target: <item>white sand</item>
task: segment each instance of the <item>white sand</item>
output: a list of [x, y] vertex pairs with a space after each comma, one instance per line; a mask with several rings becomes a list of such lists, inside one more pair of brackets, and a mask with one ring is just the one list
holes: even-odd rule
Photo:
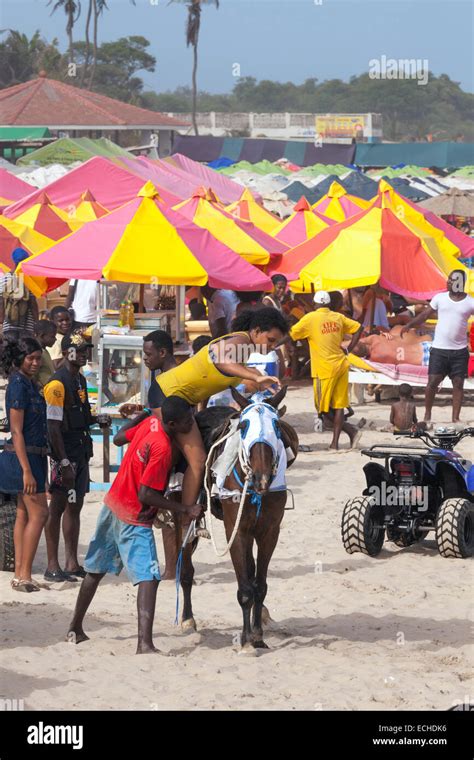
[[[289, 391], [287, 420], [297, 427], [302, 442], [317, 449], [300, 455], [287, 480], [295, 495], [296, 509], [285, 514], [282, 532], [269, 572], [267, 605], [275, 622], [265, 636], [271, 649], [252, 659], [236, 653], [241, 621], [231, 560], [217, 560], [209, 541], [202, 541], [195, 556], [196, 584], [192, 595], [199, 633], [184, 637], [173, 624], [175, 609], [175, 585], [168, 582], [159, 587], [155, 625], [155, 644], [171, 655], [134, 656], [136, 645], [136, 592], [124, 575], [104, 579], [84, 624], [91, 640], [78, 646], [63, 641], [77, 596], [77, 583], [25, 596], [10, 590], [10, 574], [0, 573], [2, 649], [0, 655], [1, 697], [23, 699], [27, 710], [76, 708], [89, 709], [323, 709], [445, 709], [455, 702], [473, 700], [472, 668], [473, 562], [439, 557], [433, 538], [406, 550], [387, 544], [378, 558], [346, 554], [340, 540], [340, 519], [345, 500], [359, 494], [364, 484], [361, 454], [321, 454], [330, 434], [314, 434], [311, 391], [307, 386]], [[79, 555], [84, 556], [101, 505], [100, 494], [92, 493], [84, 506]], [[356, 408], [356, 419], [361, 415], [382, 425], [388, 419], [388, 407], [373, 403]], [[389, 442], [391, 435], [367, 431], [361, 443]], [[38, 578], [45, 568], [45, 548], [43, 539], [34, 565]], [[435, 420], [449, 420], [449, 408], [436, 408]], [[467, 454], [473, 448], [468, 440], [459, 448]], [[163, 556], [161, 538], [157, 535], [159, 556]], [[472, 408], [465, 412], [465, 418], [474, 417]]]

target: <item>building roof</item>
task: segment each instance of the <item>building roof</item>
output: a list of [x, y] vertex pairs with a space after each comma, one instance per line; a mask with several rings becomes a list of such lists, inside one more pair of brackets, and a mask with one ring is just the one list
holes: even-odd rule
[[0, 90], [0, 111], [2, 124], [9, 126], [43, 126], [55, 129], [102, 129], [170, 129], [189, 126], [188, 122], [157, 112], [145, 109], [119, 101], [98, 93], [83, 89], [51, 79], [42, 74], [38, 78], [24, 83]]

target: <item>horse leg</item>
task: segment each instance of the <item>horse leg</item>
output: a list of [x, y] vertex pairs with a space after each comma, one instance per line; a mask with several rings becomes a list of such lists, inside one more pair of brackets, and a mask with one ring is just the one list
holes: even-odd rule
[[263, 609], [269, 615], [263, 604], [267, 593], [267, 575], [269, 564], [278, 541], [281, 521], [284, 513], [285, 498], [281, 503], [279, 510], [274, 505], [268, 506], [266, 512], [259, 517], [263, 521], [258, 527], [256, 539], [258, 548], [255, 584], [255, 601], [253, 610], [252, 629], [252, 643], [255, 648], [269, 648], [263, 641], [262, 616]]
[[[192, 560], [192, 544], [190, 541], [183, 550], [181, 569], [180, 582], [183, 593], [183, 610], [181, 620], [181, 627], [182, 631], [196, 631], [196, 624], [193, 616], [192, 605], [192, 588], [194, 576], [194, 568]], [[179, 546], [178, 552], [181, 546], [187, 527], [184, 530], [181, 515], [177, 518], [177, 525], [178, 529], [177, 533]]]
[[[248, 514], [251, 510], [244, 509], [241, 522], [237, 534], [230, 550], [231, 557], [238, 584], [237, 598], [242, 610], [243, 620], [243, 627], [241, 637], [242, 652], [248, 652], [252, 649], [251, 638], [252, 633], [251, 624], [251, 612], [254, 601], [254, 581], [255, 565], [252, 554], [253, 537], [250, 530]], [[237, 514], [237, 507], [229, 499], [223, 500], [224, 523], [227, 541], [229, 541], [234, 527]], [[250, 556], [252, 561], [248, 561]]]

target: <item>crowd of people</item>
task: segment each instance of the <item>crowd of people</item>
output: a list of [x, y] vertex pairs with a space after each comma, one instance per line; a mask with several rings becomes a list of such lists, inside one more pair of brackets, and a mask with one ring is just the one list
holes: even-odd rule
[[[207, 454], [192, 412], [208, 404], [228, 402], [229, 389], [237, 387], [249, 396], [257, 392], [262, 399], [280, 387], [284, 378], [301, 372], [301, 367], [309, 364], [316, 410], [325, 428], [333, 431], [328, 451], [338, 451], [341, 432], [348, 436], [350, 449], [357, 446], [361, 431], [346, 420], [350, 414], [349, 389], [350, 354], [382, 362], [402, 356], [403, 361], [428, 365], [425, 424], [429, 424], [436, 390], [447, 375], [453, 382], [453, 422], [458, 422], [468, 361], [467, 334], [468, 319], [474, 314], [474, 299], [465, 293], [465, 273], [458, 269], [449, 276], [446, 292], [436, 295], [428, 305], [417, 304], [418, 313], [401, 298], [383, 291], [378, 285], [359, 291], [319, 291], [310, 295], [292, 295], [282, 274], [274, 276], [272, 293], [240, 293], [204, 287], [188, 303], [193, 319], [207, 318], [210, 334], [195, 339], [191, 356], [179, 365], [173, 355], [173, 341], [167, 332], [158, 329], [143, 338], [144, 365], [153, 373], [146, 406], [126, 404], [119, 410], [127, 420], [113, 442], [129, 447], [102, 508], [83, 566], [78, 557], [80, 514], [90, 485], [91, 429], [96, 420], [91, 410], [83, 369], [91, 350], [90, 329], [97, 315], [97, 284], [72, 282], [64, 306], [56, 306], [41, 320], [34, 298], [24, 286], [4, 278], [0, 299], [3, 333], [0, 350], [0, 369], [7, 379], [5, 428], [11, 433], [0, 455], [0, 490], [16, 495], [18, 508], [14, 532], [15, 566], [12, 589], [25, 592], [40, 591], [42, 584], [32, 579], [32, 564], [44, 528], [48, 560], [43, 579], [50, 583], [83, 580], [70, 632], [78, 642], [87, 638], [82, 627], [84, 615], [104, 574], [125, 568], [133, 584], [138, 584], [139, 652], [152, 651], [151, 623], [160, 576], [152, 528], [159, 510], [182, 513], [188, 522], [203, 514], [198, 502]], [[389, 419], [395, 430], [419, 425], [410, 385], [400, 385], [400, 399], [392, 407]], [[164, 529], [166, 569], [163, 578], [173, 578], [176, 559], [175, 536]], [[175, 500], [168, 488], [170, 474], [179, 457], [182, 477], [180, 502]], [[419, 331], [428, 319], [438, 316], [434, 333]], [[64, 539], [64, 564], [58, 559], [61, 526]], [[14, 263], [23, 260], [21, 251], [14, 252]]]

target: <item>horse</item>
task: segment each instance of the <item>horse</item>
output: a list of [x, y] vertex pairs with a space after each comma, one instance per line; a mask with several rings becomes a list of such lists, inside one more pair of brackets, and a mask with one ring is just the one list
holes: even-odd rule
[[[287, 391], [286, 387], [263, 402], [252, 402], [233, 389], [232, 394], [240, 409], [240, 414], [231, 409], [207, 410], [198, 414], [196, 418], [201, 429], [206, 412], [215, 413], [220, 417], [239, 416], [239, 457], [230, 474], [225, 477], [218, 503], [213, 499], [212, 512], [223, 519], [226, 537], [238, 585], [237, 598], [242, 610], [243, 626], [241, 637], [241, 653], [257, 654], [256, 650], [268, 648], [263, 638], [262, 618], [266, 610], [264, 603], [267, 592], [267, 572], [278, 538], [287, 498], [286, 486], [282, 485], [280, 490], [270, 490], [279, 470], [285, 469], [286, 463], [285, 445], [289, 444], [296, 458], [298, 444], [296, 433], [289, 425], [285, 425], [284, 444], [282, 438], [282, 424], [280, 418], [286, 410], [277, 408]], [[183, 631], [196, 631], [196, 625], [193, 614], [191, 595], [194, 573], [192, 554], [196, 544], [195, 540], [182, 548], [181, 585], [183, 593], [183, 608], [181, 626]], [[177, 535], [182, 536], [181, 518], [177, 519]], [[257, 547], [256, 561], [253, 552], [255, 543]], [[219, 501], [221, 512], [219, 516]]]

